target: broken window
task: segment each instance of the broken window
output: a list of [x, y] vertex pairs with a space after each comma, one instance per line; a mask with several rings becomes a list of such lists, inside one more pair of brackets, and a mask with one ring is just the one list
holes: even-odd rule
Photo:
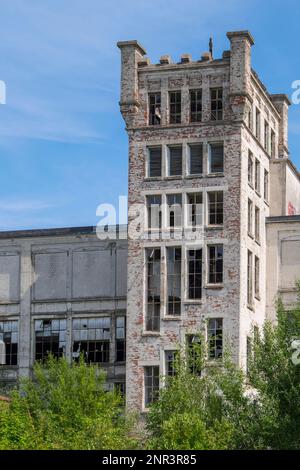
[[180, 315], [181, 311], [181, 247], [167, 247], [167, 290], [168, 294], [167, 313], [169, 315]]
[[169, 92], [170, 117], [170, 123], [172, 124], [177, 123], [181, 123], [181, 92], [179, 91]]
[[148, 224], [148, 228], [149, 230], [156, 229], [160, 229], [162, 224], [161, 202], [161, 196], [159, 195], [150, 195], [146, 197], [147, 208]]
[[260, 195], [260, 164], [259, 160], [256, 159], [255, 162], [255, 189]]
[[223, 351], [223, 320], [220, 318], [213, 318], [208, 320], [208, 331], [209, 353], [209, 359], [218, 359], [222, 357]]
[[86, 363], [108, 363], [110, 355], [109, 353], [111, 334], [111, 321], [110, 317], [100, 317], [96, 318], [73, 318], [73, 353], [72, 355], [74, 360], [78, 360], [81, 354], [82, 354]]
[[171, 228], [181, 227], [182, 223], [182, 195], [180, 194], [168, 194], [167, 196], [168, 214], [168, 223]]
[[149, 125], [160, 125], [161, 121], [161, 94], [159, 93], [152, 93], [150, 94], [149, 95]]
[[159, 366], [147, 366], [145, 367], [144, 368], [144, 379], [145, 395], [144, 393], [145, 401], [145, 407], [147, 407], [152, 404], [152, 403], [158, 399], [159, 391]]
[[182, 146], [170, 146], [169, 148], [168, 146], [169, 159], [168, 172], [168, 176], [181, 176], [182, 174]]
[[187, 356], [187, 364], [192, 374], [201, 376], [203, 360], [202, 355], [201, 339], [199, 335], [189, 334], [186, 336]]
[[256, 298], [259, 298], [260, 294], [260, 261], [258, 257], [256, 255], [255, 257], [255, 268], [254, 273], [255, 277], [254, 282], [254, 293]]
[[202, 193], [193, 193], [187, 195], [188, 209], [188, 225], [192, 227], [194, 227], [198, 226], [198, 227], [202, 226], [203, 220], [203, 200]]
[[188, 299], [201, 299], [202, 295], [202, 249], [193, 249], [188, 251]]
[[223, 118], [223, 89], [221, 88], [214, 88], [210, 90], [211, 104], [211, 120], [216, 121], [222, 120]]
[[116, 360], [117, 362], [121, 362], [125, 361], [126, 357], [126, 342], [125, 337], [126, 339], [125, 320], [125, 316], [117, 316], [116, 319]]
[[198, 90], [191, 90], [190, 93], [190, 121], [193, 122], [201, 122], [202, 118], [202, 90], [200, 89]]
[[253, 302], [253, 278], [252, 274], [253, 268], [253, 255], [251, 251], [249, 250], [248, 249], [247, 262], [247, 300], [248, 306], [252, 306]]
[[0, 321], [0, 365], [17, 365], [18, 361], [18, 321]]
[[248, 182], [252, 187], [253, 185], [253, 155], [251, 151], [249, 149], [248, 156]]
[[162, 175], [162, 149], [159, 145], [158, 147], [149, 147], [148, 150], [148, 176], [151, 177], [161, 177]]
[[219, 284], [223, 282], [223, 245], [214, 245], [208, 247], [209, 263], [208, 282], [211, 284]]
[[161, 268], [160, 264], [161, 260], [161, 254], [159, 248], [150, 248], [146, 250], [147, 274], [147, 299], [146, 322], [146, 331], [159, 331], [160, 327], [160, 291], [161, 287], [160, 282], [160, 276]]
[[223, 193], [222, 191], [218, 191], [216, 192], [209, 192], [208, 195], [208, 208], [209, 222], [208, 220], [209, 225], [219, 225], [223, 224]]
[[189, 174], [192, 175], [196, 174], [199, 175], [203, 173], [203, 144], [201, 143], [199, 144], [189, 144]]
[[66, 332], [67, 324], [66, 319], [58, 320], [60, 319], [45, 319], [43, 320], [35, 320], [35, 359], [41, 361], [45, 360], [50, 353], [57, 358], [61, 357], [65, 354], [66, 350]]
[[170, 350], [172, 351], [165, 351], [165, 367], [166, 375], [170, 377], [175, 376], [176, 372], [175, 366], [176, 356], [178, 353], [178, 351]]
[[210, 144], [209, 145], [209, 165], [208, 172], [211, 173], [223, 173], [224, 171], [224, 148], [223, 143], [212, 143]]

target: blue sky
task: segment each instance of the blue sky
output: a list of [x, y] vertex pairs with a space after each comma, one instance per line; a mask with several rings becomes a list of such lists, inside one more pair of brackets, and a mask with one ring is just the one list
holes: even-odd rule
[[[0, 230], [64, 226], [93, 225], [97, 223], [96, 210], [99, 203], [117, 204], [118, 195], [127, 194], [127, 138], [118, 108], [120, 64], [119, 51], [115, 45], [118, 40], [138, 39], [146, 49], [153, 64], [161, 55], [170, 54], [176, 62], [182, 53], [190, 53], [197, 59], [206, 50], [209, 36], [214, 36], [214, 57], [220, 57], [223, 50], [229, 48], [226, 31], [249, 29], [255, 40], [252, 64], [271, 93], [292, 93], [291, 84], [294, 80], [300, 80], [299, 29], [300, 4], [292, 0], [281, 1], [235, 0], [172, 0], [0, 0], [1, 17], [0, 38], [0, 79], [5, 81], [7, 88], [7, 104], [0, 107]], [[290, 125], [289, 140], [292, 160], [300, 167], [300, 105], [292, 105], [290, 112]]]

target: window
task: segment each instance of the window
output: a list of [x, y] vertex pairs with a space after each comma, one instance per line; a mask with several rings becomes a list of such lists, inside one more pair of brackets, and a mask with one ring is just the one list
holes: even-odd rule
[[161, 202], [161, 196], [159, 195], [150, 195], [146, 197], [147, 210], [148, 224], [148, 228], [149, 230], [156, 229], [160, 229], [162, 224]]
[[260, 116], [260, 112], [258, 108], [256, 108], [255, 119], [255, 135], [258, 140], [260, 140], [260, 133], [261, 135], [260, 128], [260, 122], [261, 118]]
[[203, 220], [203, 200], [202, 193], [194, 193], [192, 194], [188, 194], [187, 196], [188, 208], [188, 225], [192, 227], [201, 226], [202, 226]]
[[208, 195], [208, 221], [209, 225], [219, 225], [223, 224], [223, 192], [219, 191], [217, 192], [209, 192]]
[[147, 299], [146, 322], [146, 331], [159, 331], [160, 327], [160, 273], [161, 269], [160, 265], [161, 255], [159, 247], [154, 249], [150, 248], [146, 250], [147, 262]]
[[177, 123], [181, 123], [181, 92], [179, 91], [174, 91], [176, 92], [171, 92], [169, 93], [170, 113], [170, 123], [172, 124]]
[[110, 317], [89, 318], [73, 318], [73, 358], [76, 362], [79, 358], [80, 354], [82, 354], [86, 363], [108, 363], [110, 356], [109, 352], [110, 348], [111, 330], [111, 322]]
[[149, 95], [149, 125], [159, 125], [161, 122], [161, 94], [159, 93], [152, 93], [150, 94]]
[[267, 122], [268, 121], [264, 121], [264, 147], [267, 152], [269, 152], [269, 126]]
[[167, 311], [167, 315], [180, 315], [181, 311], [181, 247], [167, 247], [167, 290], [168, 294]]
[[182, 174], [182, 146], [170, 146], [169, 148], [168, 146], [169, 164], [169, 169], [168, 176], [181, 176]]
[[18, 361], [18, 321], [0, 321], [0, 365], [17, 365]]
[[190, 121], [193, 122], [201, 122], [202, 118], [202, 91], [201, 89], [199, 90], [191, 90], [190, 93]]
[[214, 88], [210, 90], [211, 106], [211, 120], [216, 121], [222, 120], [223, 118], [223, 89], [221, 88]]
[[197, 299], [201, 299], [202, 295], [202, 249], [193, 249], [188, 251], [188, 260], [187, 258], [188, 266], [188, 298], [192, 300]]
[[268, 202], [269, 200], [269, 174], [267, 170], [264, 170], [264, 200]]
[[115, 357], [117, 362], [124, 362], [126, 358], [126, 342], [125, 337], [126, 339], [125, 322], [125, 316], [117, 316], [116, 319], [116, 348], [115, 353], [116, 353]]
[[209, 284], [219, 284], [223, 282], [223, 245], [215, 245], [213, 246], [209, 246], [208, 249], [209, 265], [208, 280]]
[[147, 407], [157, 400], [159, 393], [159, 366], [148, 366], [144, 368], [144, 375], [145, 397], [145, 407]]
[[258, 243], [260, 240], [260, 210], [256, 205], [255, 210], [255, 239]]
[[260, 294], [260, 261], [258, 257], [256, 255], [255, 257], [255, 272], [254, 289], [254, 293], [256, 298], [259, 298]]
[[210, 144], [209, 145], [209, 167], [208, 172], [211, 173], [223, 173], [224, 169], [224, 154], [223, 143], [212, 143]]
[[247, 124], [248, 128], [252, 131], [253, 125], [252, 118], [253, 120], [252, 115], [252, 108], [250, 108], [249, 112], [248, 110], [247, 119]]
[[173, 351], [165, 351], [165, 367], [166, 375], [170, 377], [175, 376], [176, 372], [175, 367], [175, 363], [177, 351], [171, 350]]
[[253, 280], [252, 276], [253, 266], [253, 255], [251, 251], [249, 250], [248, 249], [247, 262], [247, 302], [249, 306], [252, 306], [253, 302]]
[[114, 384], [114, 388], [121, 396], [123, 399], [125, 396], [126, 386], [125, 382], [115, 382]]
[[248, 182], [252, 187], [253, 185], [253, 155], [251, 151], [249, 149], [248, 156]]
[[188, 366], [192, 374], [201, 376], [202, 370], [203, 360], [202, 353], [203, 353], [201, 345], [201, 338], [197, 335], [190, 334], [186, 336], [187, 354]]
[[60, 320], [56, 319], [50, 320], [35, 320], [35, 360], [45, 360], [50, 353], [57, 358], [61, 357], [65, 354], [66, 344], [66, 319]]
[[174, 228], [183, 226], [182, 225], [182, 195], [180, 194], [169, 194], [168, 196], [167, 194], [168, 216], [168, 223], [169, 227]]
[[252, 341], [250, 337], [248, 336], [247, 335], [246, 342], [246, 355], [247, 353], [246, 362], [246, 374], [249, 375], [249, 371], [250, 363], [252, 355]]
[[249, 198], [248, 201], [248, 235], [253, 236], [253, 203]]
[[255, 189], [260, 195], [260, 163], [256, 158], [255, 163]]
[[161, 177], [162, 175], [162, 148], [160, 147], [149, 147], [148, 150], [148, 162], [149, 160], [148, 169], [148, 176], [151, 177]]
[[188, 171], [190, 175], [194, 175], [195, 174], [199, 175], [203, 173], [203, 144], [201, 143], [199, 144], [190, 144], [189, 147], [189, 167]]
[[274, 158], [275, 158], [276, 154], [275, 153], [275, 133], [273, 129], [271, 129], [271, 157]]
[[223, 320], [220, 318], [213, 318], [208, 320], [208, 331], [209, 353], [209, 359], [217, 359], [222, 358], [223, 350]]

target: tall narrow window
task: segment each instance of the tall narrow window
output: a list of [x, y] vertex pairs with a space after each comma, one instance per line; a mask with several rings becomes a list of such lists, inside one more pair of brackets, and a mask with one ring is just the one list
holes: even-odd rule
[[260, 240], [260, 210], [256, 205], [255, 210], [255, 239], [258, 243]]
[[258, 257], [256, 255], [255, 257], [255, 276], [254, 289], [255, 297], [258, 298], [259, 298], [260, 294], [260, 261]]
[[169, 170], [168, 175], [171, 176], [181, 176], [182, 174], [182, 146], [170, 146], [169, 148], [168, 146], [169, 164]]
[[191, 194], [187, 194], [188, 209], [188, 225], [194, 227], [198, 226], [198, 227], [202, 226], [203, 222], [203, 200], [202, 193], [195, 193]]
[[0, 321], [0, 342], [2, 345], [2, 347], [0, 343], [0, 365], [17, 365], [18, 361], [18, 321]]
[[252, 132], [253, 126], [253, 124], [252, 119], [253, 121], [252, 112], [252, 108], [250, 108], [250, 110], [248, 112], [247, 119], [247, 123], [248, 127]]
[[267, 152], [269, 152], [269, 125], [266, 120], [265, 122], [264, 120], [264, 147]]
[[199, 90], [191, 90], [190, 93], [190, 121], [193, 122], [201, 122], [202, 118], [202, 91], [201, 89]]
[[161, 177], [162, 175], [162, 149], [159, 145], [158, 147], [149, 147], [148, 150], [148, 177]]
[[125, 337], [126, 333], [125, 328], [125, 316], [117, 316], [116, 319], [116, 353], [115, 357], [117, 362], [124, 362], [126, 358], [126, 342]]
[[198, 335], [190, 334], [186, 336], [187, 356], [188, 366], [192, 374], [196, 375], [201, 376], [202, 373], [203, 359], [202, 355], [203, 351], [201, 345], [201, 339]]
[[224, 171], [224, 148], [223, 143], [212, 143], [210, 144], [209, 145], [209, 173], [223, 173]]
[[50, 353], [55, 357], [58, 358], [65, 354], [66, 344], [66, 320], [46, 319], [48, 320], [35, 320], [35, 360], [45, 360]]
[[161, 205], [161, 196], [159, 195], [150, 195], [146, 197], [147, 208], [148, 226], [149, 231], [150, 230], [155, 229], [160, 229], [162, 224]]
[[248, 156], [248, 182], [252, 187], [253, 185], [253, 155], [251, 151], [249, 149]]
[[255, 162], [255, 189], [260, 195], [260, 164], [259, 160], [256, 159]]
[[247, 348], [246, 351], [247, 355], [246, 360], [246, 371], [247, 375], [249, 375], [250, 361], [251, 361], [252, 353], [252, 339], [248, 336], [247, 335], [246, 342], [247, 340], [246, 347]]
[[267, 170], [264, 170], [264, 200], [268, 202], [269, 200], [269, 174]]
[[252, 306], [253, 302], [253, 256], [252, 252], [248, 249], [247, 262], [247, 302], [249, 306]]
[[168, 221], [169, 227], [173, 228], [177, 228], [182, 226], [182, 195], [180, 194], [168, 194], [167, 196], [168, 214]]
[[223, 89], [221, 88], [214, 88], [210, 90], [211, 106], [211, 120], [216, 121], [222, 120], [223, 118]]
[[209, 246], [208, 249], [209, 267], [208, 265], [208, 282], [211, 284], [221, 284], [223, 281], [223, 245], [216, 245], [212, 246]]
[[188, 299], [201, 299], [202, 295], [202, 249], [194, 249], [192, 250], [188, 250]]
[[209, 225], [219, 225], [223, 224], [223, 193], [222, 191], [218, 191], [216, 192], [209, 192], [208, 195], [208, 221]]
[[253, 203], [249, 198], [248, 201], [248, 235], [253, 236]]
[[159, 391], [159, 366], [148, 366], [144, 368], [144, 382], [145, 394], [144, 392], [145, 400], [145, 407], [147, 407], [152, 404], [152, 403], [158, 399]]
[[167, 247], [167, 291], [168, 295], [167, 310], [167, 315], [180, 315], [181, 311], [181, 247]]
[[152, 93], [150, 94], [149, 95], [149, 125], [159, 125], [161, 122], [161, 94], [159, 93]]
[[209, 359], [217, 359], [222, 358], [223, 352], [223, 322], [222, 318], [213, 318], [208, 320], [208, 331], [209, 353]]
[[79, 318], [73, 319], [73, 359], [78, 360], [81, 354], [82, 354], [86, 363], [108, 363], [110, 359], [111, 322], [110, 317], [106, 316], [107, 317], [91, 318]]
[[191, 175], [198, 174], [202, 174], [203, 172], [203, 144], [201, 143], [199, 144], [190, 144], [189, 147], [189, 174]]
[[172, 124], [177, 123], [181, 123], [181, 93], [180, 91], [176, 91], [174, 92], [170, 92], [169, 94], [170, 114], [170, 123]]
[[276, 154], [275, 153], [275, 133], [273, 129], [271, 129], [271, 157], [274, 158], [275, 158]]
[[160, 295], [161, 281], [160, 283], [161, 275], [160, 277], [161, 268], [160, 263], [161, 257], [160, 248], [150, 248], [146, 250], [147, 262], [147, 299], [146, 322], [146, 331], [159, 331], [160, 327]]
[[256, 108], [255, 117], [255, 135], [258, 140], [260, 140], [261, 136], [260, 126], [261, 116], [260, 112], [258, 108]]
[[166, 375], [170, 377], [175, 376], [176, 372], [175, 365], [177, 351], [172, 350], [170, 351], [165, 351], [165, 367]]

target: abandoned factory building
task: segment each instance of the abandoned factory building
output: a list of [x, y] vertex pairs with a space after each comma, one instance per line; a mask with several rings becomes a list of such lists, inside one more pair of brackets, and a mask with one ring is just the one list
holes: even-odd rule
[[[290, 103], [286, 94], [270, 94], [251, 66], [251, 51], [254, 41], [249, 31], [227, 32], [230, 48], [217, 60], [209, 51], [194, 59], [183, 53], [179, 62], [173, 62], [169, 56], [162, 56], [158, 64], [151, 64], [143, 47], [136, 41], [118, 42], [121, 53], [121, 88], [120, 107], [128, 135], [129, 149], [128, 227], [119, 227], [115, 239], [100, 239], [93, 227], [0, 232], [0, 387], [6, 390], [21, 376], [29, 376], [34, 361], [44, 359], [49, 352], [75, 361], [82, 352], [88, 363], [99, 363], [107, 372], [108, 387], [115, 386], [126, 392], [127, 407], [144, 411], [155, 398], [165, 375], [173, 373], [174, 355], [179, 346], [195, 341], [200, 331], [207, 336], [209, 358], [213, 361], [221, 360], [225, 344], [230, 345], [235, 361], [245, 368], [252, 332], [261, 327], [266, 318], [275, 319], [275, 301], [279, 294], [288, 309], [295, 305], [297, 295], [295, 283], [300, 276], [300, 176], [288, 154], [288, 110]], [[131, 235], [132, 225], [137, 229], [139, 236]], [[136, 213], [142, 214], [137, 225]]]

